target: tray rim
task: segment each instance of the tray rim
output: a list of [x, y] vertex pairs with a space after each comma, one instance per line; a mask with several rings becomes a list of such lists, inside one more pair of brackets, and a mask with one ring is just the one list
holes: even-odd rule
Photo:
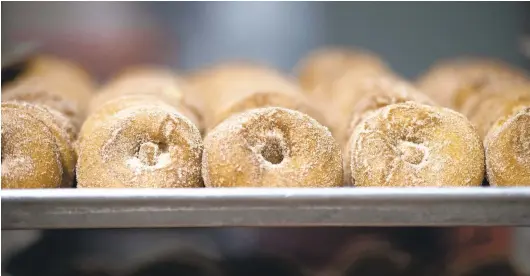
[[495, 226], [530, 226], [530, 187], [505, 188], [495, 187], [449, 188], [360, 188], [345, 187], [339, 188], [217, 188], [175, 189], [68, 189], [0, 190], [2, 210], [2, 229], [51, 229], [74, 228], [130, 228], [251, 226], [258, 227], [281, 226], [465, 226], [472, 225]]

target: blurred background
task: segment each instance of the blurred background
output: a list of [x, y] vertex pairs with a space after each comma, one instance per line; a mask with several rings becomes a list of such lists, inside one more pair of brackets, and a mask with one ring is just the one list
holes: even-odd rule
[[143, 62], [162, 63], [183, 70], [194, 70], [226, 59], [252, 59], [277, 67], [287, 72], [293, 69], [297, 61], [313, 49], [329, 45], [341, 45], [365, 48], [380, 54], [400, 73], [406, 77], [413, 78], [438, 59], [462, 55], [482, 55], [500, 58], [513, 64], [529, 68], [530, 62], [524, 56], [525, 34], [530, 33], [530, 4], [526, 2], [455, 2], [449, 3], [433, 2], [429, 3], [305, 2], [158, 2], [7, 2], [2, 4], [2, 55], [5, 48], [15, 42], [30, 40], [41, 44], [48, 51], [76, 59], [99, 75], [105, 76], [127, 64]]
[[[2, 2], [2, 60], [22, 42], [37, 43], [42, 51], [76, 60], [102, 81], [125, 66], [141, 63], [165, 64], [183, 72], [231, 59], [250, 59], [279, 68], [287, 73], [293, 72], [297, 62], [311, 50], [331, 45], [366, 48], [379, 54], [399, 73], [412, 79], [439, 59], [465, 55], [496, 57], [530, 70], [530, 4], [526, 2], [418, 2], [396, 3], [358, 2], [354, 3], [314, 2], [45, 2]], [[462, 272], [476, 264], [489, 263], [484, 270], [464, 275], [516, 275], [506, 263], [514, 264], [520, 272], [530, 274], [530, 237], [528, 229], [486, 228], [439, 229], [435, 228], [343, 228], [271, 229], [230, 228], [226, 229], [89, 230], [26, 231], [2, 231], [2, 269], [13, 275], [84, 275], [81, 270], [91, 271], [92, 275], [110, 275], [114, 272], [135, 275], [216, 275], [215, 270], [189, 272], [186, 265], [169, 265], [163, 261], [180, 252], [202, 264], [197, 254], [209, 260], [224, 260], [221, 266], [232, 275], [299, 275], [300, 271], [322, 275], [447, 275], [448, 266]], [[370, 269], [359, 266], [351, 268], [359, 252], [368, 249], [379, 249], [387, 259], [372, 258]], [[282, 257], [288, 265], [262, 256]]]

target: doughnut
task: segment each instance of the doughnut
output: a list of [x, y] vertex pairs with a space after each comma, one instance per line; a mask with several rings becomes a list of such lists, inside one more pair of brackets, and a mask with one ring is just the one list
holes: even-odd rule
[[[503, 99], [507, 99], [522, 100], [530, 98], [530, 83], [497, 82], [495, 85], [490, 85], [481, 89], [478, 93], [468, 94], [468, 97], [464, 100], [462, 105], [459, 109], [459, 111], [470, 118], [476, 114], [479, 109], [483, 106], [484, 102], [493, 100], [493, 98]], [[476, 92], [478, 90], [473, 90]], [[463, 89], [464, 91], [467, 89]]]
[[302, 95], [294, 95], [290, 93], [258, 91], [257, 92], [241, 93], [246, 95], [242, 95], [231, 102], [225, 104], [224, 108], [217, 108], [217, 113], [212, 118], [212, 122], [209, 126], [209, 129], [211, 129], [227, 118], [234, 114], [257, 108], [270, 107], [281, 107], [299, 111], [311, 116], [321, 124], [326, 125], [324, 117], [314, 108], [305, 99]]
[[2, 102], [2, 108], [16, 109], [23, 111], [41, 121], [49, 130], [56, 144], [62, 166], [62, 178], [61, 187], [72, 187], [73, 185], [75, 166], [77, 159], [77, 155], [74, 149], [73, 143], [75, 139], [72, 131], [73, 127], [66, 118], [59, 113], [49, 110], [44, 107], [25, 103], [13, 102]]
[[519, 106], [530, 106], [530, 97], [522, 98], [511, 98], [507, 96], [492, 96], [486, 99], [481, 103], [477, 109], [476, 113], [468, 117], [475, 126], [480, 137], [484, 139], [486, 135], [498, 119], [509, 114], [516, 108]]
[[394, 77], [370, 74], [366, 75], [352, 74], [348, 73], [341, 79], [336, 84], [330, 92], [333, 104], [331, 109], [327, 112], [328, 116], [327, 120], [336, 123], [333, 127], [335, 137], [342, 146], [346, 145], [354, 128], [365, 114], [387, 105], [397, 103], [409, 101], [414, 101], [425, 104], [434, 105], [434, 102], [407, 82]]
[[15, 108], [2, 102], [1, 138], [2, 138], [1, 148], [2, 152], [1, 156], [2, 170], [1, 185], [2, 189], [50, 188], [57, 188], [61, 186], [63, 173], [59, 152], [54, 135], [46, 125], [41, 121], [22, 108]]
[[[432, 67], [418, 79], [417, 86], [439, 104], [443, 106], [455, 108], [464, 104], [468, 96], [478, 92], [484, 87], [500, 82], [527, 82], [528, 80], [526, 73], [499, 60], [482, 58], [459, 58], [438, 63]], [[458, 90], [462, 90], [459, 95]]]
[[484, 177], [484, 150], [480, 139], [473, 127], [464, 116], [447, 108], [435, 107], [412, 102], [393, 104], [377, 110], [369, 115], [355, 128], [349, 143], [348, 154], [350, 159], [351, 179], [355, 186], [386, 186], [393, 187], [416, 186], [480, 186]]
[[[104, 103], [89, 116], [87, 118], [83, 124], [79, 136], [79, 141], [83, 140], [98, 124], [112, 118], [117, 113], [122, 110], [130, 107], [146, 105], [146, 104], [153, 105], [157, 105], [169, 107], [163, 100], [153, 95], [133, 94], [126, 95], [123, 95]], [[180, 106], [177, 110], [197, 126], [200, 124], [199, 120], [195, 117], [194, 113], [190, 112], [185, 106]]]
[[79, 142], [79, 157], [77, 165], [77, 174], [78, 188], [155, 188], [202, 187], [201, 172], [201, 163], [202, 143], [199, 131], [193, 123], [173, 108], [165, 105], [147, 103], [142, 105], [128, 107], [101, 121]]
[[319, 121], [320, 123], [325, 124], [324, 118], [319, 111], [306, 100], [304, 95], [296, 83], [285, 77], [276, 71], [267, 67], [251, 64], [233, 63], [229, 63], [211, 68], [195, 75], [195, 90], [199, 92], [203, 97], [205, 104], [204, 113], [204, 122], [207, 130], [211, 130], [222, 121], [232, 115], [252, 108], [271, 107], [282, 107], [297, 110], [306, 113]]
[[82, 102], [84, 98], [76, 98], [74, 94], [65, 92], [61, 87], [56, 86], [54, 82], [44, 78], [30, 78], [17, 81], [7, 86], [2, 93], [2, 101], [21, 101], [48, 107], [61, 113], [68, 118], [77, 130], [79, 129], [85, 117], [84, 110]]
[[145, 65], [141, 65], [131, 66], [125, 69], [119, 73], [110, 81], [111, 83], [116, 82], [123, 80], [148, 79], [171, 79], [175, 78], [175, 75], [171, 69], [166, 67], [154, 65]]
[[53, 78], [60, 82], [64, 82], [79, 88], [77, 92], [80, 90], [87, 91], [94, 91], [94, 83], [90, 75], [81, 67], [77, 64], [69, 60], [50, 55], [40, 55], [30, 60], [21, 76], [23, 78], [31, 76], [42, 76], [46, 78]]
[[204, 141], [204, 150], [202, 164], [202, 172], [205, 186], [210, 187], [337, 187], [343, 185], [342, 159], [340, 148], [333, 138], [329, 130], [310, 117], [300, 112], [278, 107], [268, 107], [251, 110], [234, 115], [220, 124], [207, 135]]
[[336, 80], [345, 72], [352, 69], [357, 70], [377, 72], [384, 72], [389, 71], [388, 66], [378, 57], [374, 54], [364, 50], [360, 50], [340, 48], [328, 48], [315, 51], [311, 53], [306, 57], [297, 65], [300, 84], [305, 91], [312, 94], [318, 86]]
[[89, 106], [89, 112], [92, 113], [104, 103], [119, 96], [129, 94], [149, 94], [157, 96], [171, 105], [180, 106], [183, 101], [183, 92], [176, 77], [161, 74], [153, 77], [154, 73], [150, 75], [144, 72], [145, 75], [141, 76], [137, 73], [130, 77], [124, 76], [120, 77], [104, 86], [92, 100]]
[[202, 108], [206, 116], [211, 114], [213, 109], [221, 103], [232, 100], [234, 96], [240, 93], [246, 93], [257, 90], [264, 91], [279, 91], [302, 94], [302, 92], [295, 82], [285, 77], [278, 71], [262, 65], [244, 62], [230, 62], [214, 66], [197, 72], [187, 78], [194, 90], [200, 97], [203, 102]]
[[490, 130], [485, 139], [487, 177], [491, 186], [530, 186], [530, 105], [527, 101], [526, 105], [521, 105], [515, 106], [504, 116], [500, 117]]

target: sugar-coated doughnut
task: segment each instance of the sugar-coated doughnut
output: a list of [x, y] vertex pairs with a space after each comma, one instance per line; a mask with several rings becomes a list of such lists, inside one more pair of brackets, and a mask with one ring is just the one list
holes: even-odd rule
[[43, 122], [21, 108], [14, 108], [3, 103], [1, 111], [2, 117], [1, 126], [2, 124], [1, 135], [2, 140], [1, 147], [2, 179], [1, 183], [2, 189], [50, 188], [57, 188], [61, 186], [63, 171], [59, 152], [54, 135], [50, 130]]
[[224, 121], [207, 135], [204, 142], [205, 148], [203, 155], [203, 178], [207, 187], [335, 187], [343, 185], [343, 174], [340, 148], [333, 138], [329, 130], [310, 117], [300, 112], [283, 108], [270, 107], [268, 108], [255, 109], [235, 115]]
[[62, 114], [48, 109], [45, 107], [26, 103], [16, 102], [2, 102], [2, 108], [18, 109], [27, 113], [39, 120], [48, 128], [54, 139], [56, 144], [62, 166], [62, 178], [61, 187], [72, 187], [73, 185], [75, 166], [77, 159], [77, 155], [74, 149], [74, 144], [75, 138], [72, 125]]
[[23, 78], [28, 77], [39, 76], [52, 79], [56, 79], [58, 81], [67, 83], [78, 88], [75, 92], [82, 92], [78, 90], [83, 90], [83, 92], [92, 91], [94, 88], [94, 83], [91, 76], [81, 66], [70, 60], [50, 55], [40, 55], [32, 59], [31, 59], [26, 68], [21, 76]]
[[498, 83], [484, 87], [479, 90], [475, 89], [475, 93], [468, 94], [468, 96], [458, 110], [469, 118], [475, 116], [486, 102], [496, 101], [493, 99], [497, 99], [508, 100], [506, 99], [519, 100], [530, 99], [530, 82], [526, 83], [515, 82], [496, 82]]
[[349, 143], [349, 153], [352, 182], [356, 186], [389, 186], [393, 187], [416, 186], [480, 186], [484, 177], [484, 149], [480, 138], [471, 124], [463, 115], [449, 109], [420, 104], [412, 102], [393, 104], [377, 110], [369, 115], [355, 128]]
[[78, 131], [86, 115], [85, 113], [87, 98], [79, 97], [73, 92], [66, 91], [64, 87], [56, 84], [56, 81], [40, 77], [33, 77], [20, 80], [8, 85], [4, 89], [2, 96], [2, 101], [21, 101], [39, 105], [42, 105], [55, 110], [67, 117]]
[[473, 115], [469, 117], [470, 121], [474, 124], [480, 137], [484, 139], [487, 134], [496, 121], [501, 118], [507, 116], [507, 114], [511, 114], [513, 110], [521, 106], [530, 106], [530, 97], [524, 98], [512, 98], [501, 96], [491, 96], [493, 97], [486, 98], [480, 105], [477, 110]]
[[490, 185], [497, 186], [530, 186], [530, 103], [525, 105], [521, 105], [515, 106], [497, 121], [490, 130], [485, 139], [487, 176]]
[[267, 67], [254, 64], [236, 63], [229, 63], [216, 66], [198, 73], [194, 77], [195, 90], [202, 94], [205, 102], [205, 116], [204, 120], [207, 130], [211, 130], [222, 121], [232, 115], [252, 108], [271, 107], [282, 107], [297, 110], [306, 113], [319, 121], [320, 123], [325, 124], [324, 118], [316, 108], [309, 103], [296, 83], [288, 78], [283, 76], [278, 72]]
[[90, 114], [84, 122], [79, 133], [79, 141], [83, 140], [98, 124], [110, 119], [117, 113], [122, 110], [131, 107], [147, 105], [159, 105], [168, 108], [173, 108], [189, 119], [196, 126], [200, 124], [199, 120], [195, 116], [195, 114], [190, 111], [184, 106], [176, 107], [170, 105], [162, 99], [153, 95], [147, 94], [127, 94], [125, 95], [119, 96], [104, 103], [97, 109]]
[[176, 78], [171, 78], [164, 75], [157, 77], [144, 77], [130, 78], [122, 77], [105, 85], [91, 101], [89, 107], [89, 112], [92, 113], [104, 103], [117, 97], [130, 94], [144, 94], [142, 95], [150, 94], [158, 97], [171, 105], [182, 105], [183, 93], [182, 89], [179, 85]]
[[302, 87], [309, 93], [313, 93], [318, 86], [335, 80], [348, 70], [356, 70], [376, 72], [384, 72], [389, 71], [388, 66], [376, 55], [365, 50], [340, 48], [327, 48], [312, 52], [299, 63], [298, 68], [299, 81]]
[[499, 60], [484, 58], [460, 58], [440, 62], [436, 64], [420, 77], [417, 82], [417, 86], [440, 105], [459, 109], [465, 102], [467, 97], [479, 91], [485, 86], [493, 85], [498, 82], [528, 82], [528, 77], [526, 73]]
[[210, 129], [216, 126], [221, 122], [234, 114], [240, 113], [251, 109], [269, 107], [281, 107], [299, 111], [305, 113], [324, 125], [326, 124], [324, 117], [313, 107], [310, 104], [302, 95], [297, 95], [290, 93], [284, 93], [280, 91], [275, 92], [262, 91], [264, 92], [257, 91], [259, 92], [247, 93], [242, 93], [239, 95], [234, 95], [234, 99], [231, 100], [216, 108], [216, 112], [211, 118]]
[[117, 188], [121, 187], [142, 188], [160, 188], [199, 187], [203, 186], [201, 176], [201, 161], [202, 145], [201, 136], [196, 126], [188, 119], [171, 107], [154, 103], [146, 105], [131, 106], [122, 110], [94, 125], [91, 132], [87, 133], [79, 143], [79, 160], [77, 166], [77, 174], [78, 188]]
[[345, 147], [353, 129], [364, 115], [372, 111], [390, 104], [410, 101], [414, 101], [425, 104], [434, 105], [433, 101], [418, 90], [411, 84], [399, 78], [377, 74], [360, 74], [349, 72], [335, 84], [330, 91], [332, 98], [332, 107], [328, 109], [326, 113], [328, 116], [327, 121], [334, 122], [333, 128], [335, 136], [340, 144]]

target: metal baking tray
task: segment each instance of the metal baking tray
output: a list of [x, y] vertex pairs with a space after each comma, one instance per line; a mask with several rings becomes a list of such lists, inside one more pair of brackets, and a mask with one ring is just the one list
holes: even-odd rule
[[475, 188], [334, 188], [326, 189], [238, 188], [168, 189], [57, 189], [35, 190], [1, 190], [2, 229], [106, 228], [208, 227], [250, 226], [257, 227], [284, 226], [466, 226], [471, 225], [494, 226], [530, 226], [530, 188], [504, 188], [479, 187]]

